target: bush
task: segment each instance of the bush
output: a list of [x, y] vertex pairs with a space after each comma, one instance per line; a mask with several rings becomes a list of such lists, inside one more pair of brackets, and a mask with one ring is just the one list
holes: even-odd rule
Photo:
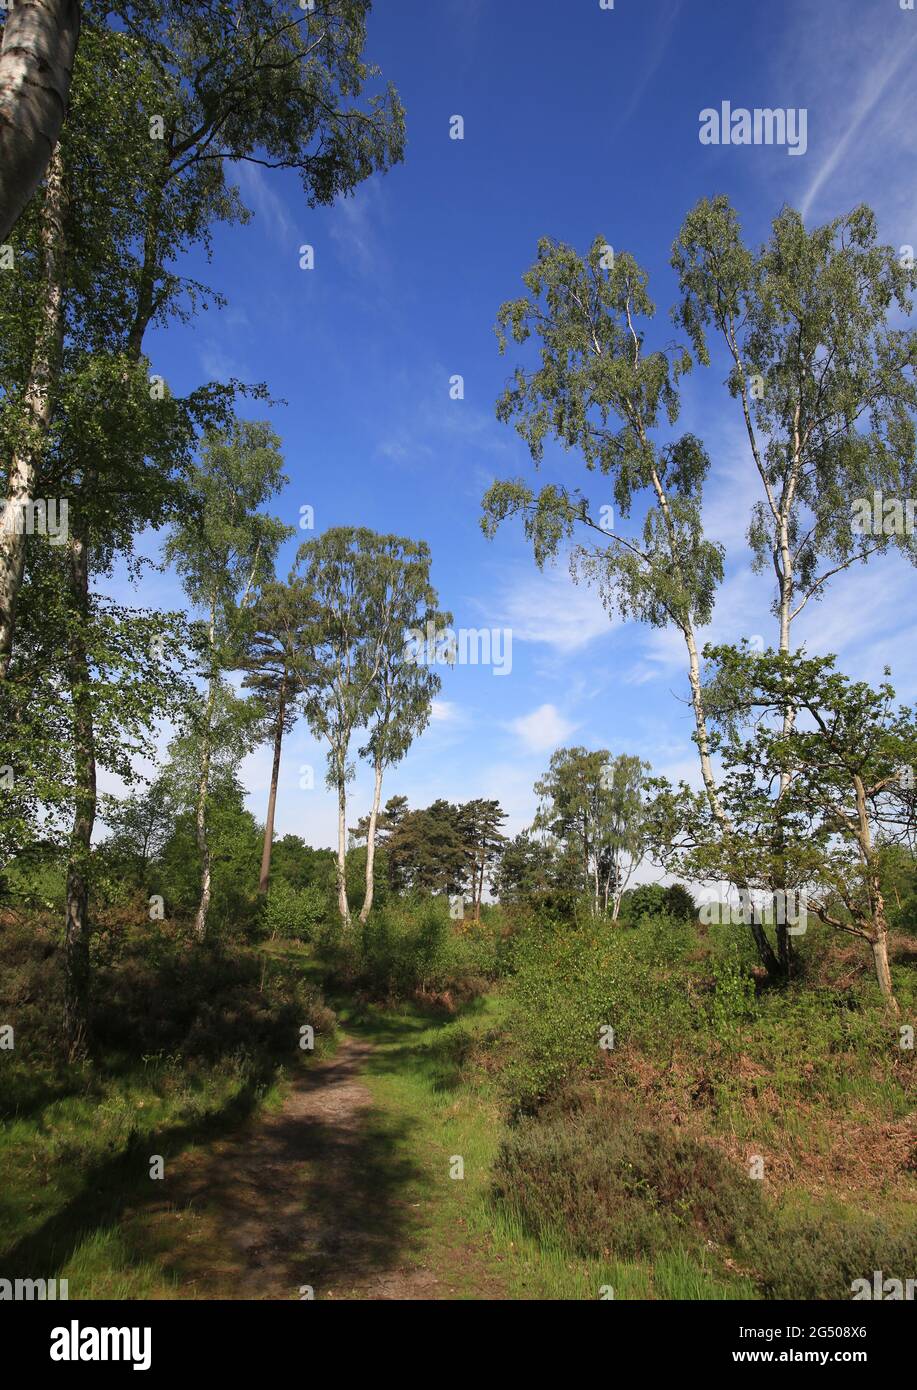
[[860, 1211], [837, 1209], [797, 1218], [784, 1218], [775, 1230], [753, 1232], [743, 1243], [742, 1256], [756, 1268], [765, 1295], [777, 1299], [851, 1299], [854, 1280], [865, 1277], [872, 1288], [874, 1271], [881, 1271], [885, 1278], [912, 1279], [917, 1269], [917, 1230], [912, 1223], [895, 1230], [885, 1221]]
[[631, 925], [637, 925], [644, 917], [666, 915], [677, 921], [694, 923], [697, 919], [697, 908], [691, 893], [679, 882], [665, 887], [658, 884], [643, 884], [625, 892], [622, 897], [619, 919]]
[[535, 1239], [561, 1242], [578, 1255], [590, 1257], [638, 1258], [710, 1240], [731, 1246], [764, 1222], [764, 1208], [758, 1188], [748, 1176], [729, 1164], [718, 1151], [672, 1129], [662, 1129], [622, 1108], [599, 1108], [591, 1104], [577, 1112], [556, 1110], [520, 1120], [502, 1147], [496, 1163], [493, 1195]]
[[586, 923], [573, 930], [547, 926], [533, 928], [518, 937], [513, 954], [515, 973], [511, 986], [513, 1057], [508, 1070], [511, 1101], [516, 1109], [531, 1111], [580, 1072], [598, 1072], [617, 1047], [625, 1043], [645, 1044], [650, 1051], [662, 1050], [699, 1027], [704, 1021], [686, 986], [683, 958], [695, 941], [683, 928], [666, 918], [645, 919], [640, 932], [620, 932], [610, 922]]
[[365, 926], [355, 922], [349, 940], [342, 940], [331, 952], [336, 974], [347, 987], [361, 989], [381, 1002], [437, 995], [448, 1008], [453, 998], [466, 999], [481, 993], [500, 970], [499, 932], [492, 922], [458, 923], [450, 919], [447, 899], [424, 897], [414, 899], [403, 899], [372, 912]]
[[275, 878], [271, 884], [261, 910], [261, 925], [272, 940], [278, 937], [303, 941], [313, 941], [329, 910], [325, 891], [317, 884], [295, 889], [284, 878]]
[[620, 911], [621, 920], [634, 924], [638, 923], [642, 917], [656, 915], [664, 911], [665, 894], [666, 890], [659, 884], [643, 884], [623, 893]]
[[[91, 1000], [91, 1033], [97, 1054], [135, 1060], [161, 1053], [186, 1058], [215, 1059], [242, 1051], [268, 1064], [297, 1054], [300, 1027], [309, 1023], [319, 1035], [333, 1032], [335, 1020], [317, 988], [303, 978], [299, 969], [263, 957], [235, 941], [192, 944], [167, 924], [147, 921], [142, 928], [123, 924], [119, 931], [97, 936], [93, 943], [94, 973]], [[6, 921], [0, 925], [0, 1022], [15, 1026], [15, 1061], [34, 1070], [59, 1059], [62, 1051], [63, 959], [56, 919], [32, 919], [28, 922]]]

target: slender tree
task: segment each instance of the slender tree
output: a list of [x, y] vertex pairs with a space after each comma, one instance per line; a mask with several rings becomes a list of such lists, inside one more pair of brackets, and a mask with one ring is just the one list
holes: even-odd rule
[[354, 773], [349, 751], [355, 729], [366, 726], [375, 706], [375, 686], [382, 663], [382, 648], [378, 639], [374, 566], [378, 558], [378, 535], [364, 527], [336, 527], [301, 545], [291, 583], [300, 579], [321, 612], [300, 658], [300, 672], [306, 667], [305, 715], [315, 736], [328, 744], [328, 786], [336, 792], [338, 807], [337, 885], [339, 913], [345, 928], [351, 926], [346, 876], [347, 820], [347, 785]]
[[374, 542], [375, 558], [370, 573], [372, 588], [370, 602], [376, 615], [373, 639], [377, 648], [374, 680], [370, 691], [371, 709], [368, 740], [360, 755], [371, 759], [374, 773], [373, 798], [366, 831], [366, 888], [359, 921], [366, 922], [373, 903], [376, 836], [384, 770], [404, 758], [413, 741], [429, 723], [432, 701], [442, 686], [438, 673], [420, 657], [423, 644], [405, 639], [409, 633], [441, 631], [451, 624], [453, 615], [437, 611], [438, 596], [429, 581], [430, 553], [426, 544], [386, 535]]
[[188, 488], [193, 504], [187, 517], [175, 525], [166, 546], [165, 559], [176, 566], [192, 604], [205, 610], [204, 657], [205, 694], [199, 720], [200, 757], [195, 814], [196, 834], [201, 863], [201, 890], [193, 931], [198, 940], [205, 936], [212, 889], [212, 858], [207, 829], [211, 757], [222, 672], [238, 666], [240, 630], [239, 603], [250, 587], [257, 558], [271, 566], [279, 544], [292, 530], [257, 510], [284, 485], [279, 439], [266, 423], [237, 421], [229, 431], [206, 434], [199, 463], [192, 467]]
[[622, 754], [609, 760], [601, 774], [602, 790], [607, 794], [602, 799], [603, 819], [605, 823], [605, 843], [603, 853], [608, 865], [604, 873], [603, 909], [607, 914], [609, 893], [612, 899], [612, 921], [618, 921], [622, 896], [644, 853], [643, 800], [644, 785], [649, 764], [634, 756]]
[[[665, 444], [657, 439], [664, 422], [674, 426], [678, 416], [678, 381], [693, 363], [686, 347], [668, 347], [646, 352], [644, 325], [656, 312], [647, 290], [647, 276], [628, 253], [616, 253], [601, 236], [583, 258], [568, 246], [542, 238], [535, 264], [522, 276], [528, 294], [500, 307], [496, 332], [503, 352], [510, 336], [520, 345], [535, 337], [539, 348], [539, 365], [529, 370], [520, 365], [497, 404], [498, 419], [514, 422], [538, 467], [548, 437], [579, 453], [587, 470], [608, 477], [610, 497], [587, 497], [580, 489], [548, 483], [536, 493], [524, 479], [493, 484], [484, 497], [482, 527], [490, 537], [508, 516], [520, 515], [540, 567], [579, 532], [602, 537], [595, 543], [576, 542], [570, 553], [571, 576], [596, 584], [605, 606], [658, 627], [672, 625], [684, 638], [696, 742], [705, 791], [725, 835], [728, 830], [710, 756], [697, 628], [709, 622], [723, 570], [723, 546], [704, 537], [700, 505], [710, 461], [700, 441], [690, 433]], [[635, 504], [645, 505], [642, 535], [629, 537], [613, 529], [607, 513], [613, 507], [626, 520]], [[769, 970], [780, 967], [763, 932], [755, 937]]]
[[319, 615], [304, 586], [273, 581], [262, 586], [253, 610], [252, 634], [248, 640], [244, 663], [246, 673], [242, 685], [257, 693], [265, 707], [267, 724], [271, 731], [273, 743], [272, 768], [259, 879], [259, 892], [262, 896], [268, 892], [271, 864], [275, 811], [283, 738], [294, 726], [299, 712], [298, 699], [308, 678], [302, 653], [309, 641], [309, 630]]

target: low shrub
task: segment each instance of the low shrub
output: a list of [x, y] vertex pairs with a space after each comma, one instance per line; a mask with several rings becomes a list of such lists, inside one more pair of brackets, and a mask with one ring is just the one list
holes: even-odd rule
[[740, 1242], [741, 1258], [754, 1269], [764, 1294], [769, 1298], [806, 1300], [851, 1299], [857, 1279], [866, 1278], [872, 1289], [874, 1272], [880, 1271], [884, 1278], [917, 1278], [917, 1230], [912, 1222], [895, 1227], [889, 1221], [852, 1209], [829, 1208], [814, 1214], [781, 1216], [766, 1228], [748, 1232]]
[[326, 950], [338, 982], [349, 988], [356, 989], [383, 1003], [413, 998], [438, 998], [449, 1008], [449, 999], [463, 1000], [477, 996], [501, 971], [501, 939], [498, 925], [490, 920], [479, 923], [452, 921], [445, 897], [426, 897], [398, 901], [373, 912], [364, 926], [355, 921], [350, 934]]
[[559, 1242], [583, 1257], [642, 1258], [707, 1240], [731, 1246], [763, 1225], [764, 1208], [758, 1186], [746, 1175], [731, 1165], [717, 1150], [675, 1130], [658, 1128], [646, 1117], [622, 1107], [611, 1108], [590, 1105], [578, 1110], [547, 1108], [540, 1115], [520, 1118], [501, 1149], [495, 1165], [493, 1195], [535, 1239]]
[[278, 937], [306, 942], [315, 940], [328, 913], [329, 906], [324, 889], [316, 884], [300, 888], [293, 887], [284, 878], [276, 878], [271, 884], [261, 909], [261, 926], [272, 940]]
[[654, 1051], [692, 1032], [703, 1020], [680, 965], [695, 941], [682, 925], [666, 918], [646, 919], [638, 932], [603, 921], [565, 930], [552, 925], [536, 927], [516, 938], [513, 954], [514, 974], [510, 989], [512, 1008], [511, 1034], [516, 1050], [507, 1075], [511, 1100], [516, 1110], [531, 1111], [579, 1074], [602, 1071], [608, 1058], [622, 1042], [645, 1043]]

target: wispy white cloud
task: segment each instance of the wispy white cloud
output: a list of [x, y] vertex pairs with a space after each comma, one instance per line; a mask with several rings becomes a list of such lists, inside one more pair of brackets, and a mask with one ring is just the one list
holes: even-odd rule
[[527, 750], [534, 752], [545, 752], [560, 746], [577, 726], [565, 718], [553, 704], [545, 703], [530, 713], [509, 722], [507, 728], [517, 736]]
[[612, 133], [624, 127], [638, 107], [643, 96], [659, 69], [670, 45], [684, 0], [670, 0], [668, 9], [662, 17], [655, 16], [652, 33], [653, 37], [648, 49], [646, 59], [638, 75], [629, 99], [613, 128]]
[[832, 0], [830, 9], [818, 0], [799, 0], [781, 29], [781, 40], [770, 52], [776, 80], [795, 94], [795, 103], [808, 109], [808, 153], [804, 159], [795, 160], [793, 173], [804, 182], [792, 200], [806, 216], [834, 216], [861, 201], [868, 201], [883, 218], [902, 219], [906, 228], [917, 212], [917, 199], [912, 179], [889, 178], [889, 170], [909, 164], [917, 152], [917, 129], [913, 121], [912, 82], [908, 79], [917, 53], [917, 13], [901, 10], [895, 2], [868, 8], [858, 0]]
[[494, 600], [499, 622], [512, 629], [514, 641], [545, 644], [561, 655], [580, 650], [596, 639], [608, 633], [620, 620], [608, 613], [596, 592], [584, 585], [574, 584], [565, 567], [559, 565], [542, 571], [529, 568], [513, 576]]
[[432, 724], [453, 724], [461, 721], [463, 716], [459, 706], [455, 702], [433, 699], [431, 706], [430, 716]]
[[291, 252], [300, 244], [295, 227], [282, 198], [272, 185], [263, 169], [246, 161], [240, 161], [231, 166], [237, 181], [243, 202], [252, 209], [256, 216], [264, 219], [265, 225], [272, 238]]
[[[909, 64], [913, 64], [917, 42], [916, 32], [903, 44], [899, 37], [890, 37], [889, 43], [872, 64], [866, 67], [860, 88], [852, 103], [845, 99], [844, 108], [849, 114], [849, 119], [821, 161], [802, 199], [801, 210], [803, 216], [807, 217], [822, 189], [843, 161], [849, 162], [849, 156], [855, 140], [887, 94], [910, 115], [914, 99], [909, 89], [892, 92], [894, 82]], [[874, 159], [878, 153], [873, 143], [866, 141], [859, 144], [858, 153]]]
[[329, 232], [343, 260], [364, 276], [379, 276], [386, 256], [379, 230], [384, 210], [382, 187], [380, 181], [372, 179], [363, 183], [353, 195], [339, 199], [329, 213]]

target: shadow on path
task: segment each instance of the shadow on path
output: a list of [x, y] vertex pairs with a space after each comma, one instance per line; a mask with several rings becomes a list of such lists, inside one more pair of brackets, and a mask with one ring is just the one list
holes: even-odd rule
[[206, 1296], [215, 1277], [238, 1298], [300, 1298], [308, 1285], [317, 1299], [356, 1291], [361, 1298], [426, 1298], [436, 1280], [406, 1262], [414, 1245], [415, 1201], [424, 1174], [409, 1156], [412, 1123], [373, 1111], [369, 1091], [358, 1077], [373, 1049], [368, 1043], [347, 1038], [333, 1059], [317, 1063], [298, 1079], [280, 1111], [263, 1115], [256, 1128], [187, 1157], [161, 1204], [164, 1216], [182, 1206], [205, 1213], [213, 1238], [197, 1254], [180, 1251], [173, 1272], [183, 1286], [190, 1282], [197, 1294]]

